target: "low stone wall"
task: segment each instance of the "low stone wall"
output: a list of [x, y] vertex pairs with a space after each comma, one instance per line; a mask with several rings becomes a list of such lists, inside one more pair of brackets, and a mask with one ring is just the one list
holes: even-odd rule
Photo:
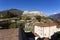
[[17, 28], [13, 29], [4, 29], [0, 30], [0, 40], [18, 40], [19, 38], [18, 39], [19, 36], [18, 35], [19, 31], [18, 33], [19, 29]]

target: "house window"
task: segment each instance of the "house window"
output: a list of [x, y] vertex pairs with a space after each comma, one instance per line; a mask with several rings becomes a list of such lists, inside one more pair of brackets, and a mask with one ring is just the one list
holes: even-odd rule
[[46, 37], [46, 34], [45, 35]]
[[39, 26], [38, 29], [39, 30], [40, 30]]
[[42, 36], [42, 33], [41, 34]]

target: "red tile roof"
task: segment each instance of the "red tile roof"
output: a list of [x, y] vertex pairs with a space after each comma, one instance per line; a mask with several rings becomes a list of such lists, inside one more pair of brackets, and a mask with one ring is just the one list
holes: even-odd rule
[[60, 25], [57, 25], [57, 28], [60, 28]]
[[53, 26], [57, 25], [54, 23], [35, 23], [35, 26], [43, 26], [44, 27]]

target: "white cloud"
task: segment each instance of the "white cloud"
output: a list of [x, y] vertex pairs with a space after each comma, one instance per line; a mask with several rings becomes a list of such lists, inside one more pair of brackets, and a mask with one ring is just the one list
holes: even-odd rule
[[58, 13], [54, 13], [52, 14], [56, 14]]

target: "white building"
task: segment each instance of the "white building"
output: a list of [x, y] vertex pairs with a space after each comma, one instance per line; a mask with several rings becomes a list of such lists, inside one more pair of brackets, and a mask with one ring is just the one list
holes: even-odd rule
[[52, 23], [35, 23], [34, 33], [37, 33], [41, 38], [46, 37], [47, 38], [51, 38], [51, 37], [56, 31], [56, 24]]

